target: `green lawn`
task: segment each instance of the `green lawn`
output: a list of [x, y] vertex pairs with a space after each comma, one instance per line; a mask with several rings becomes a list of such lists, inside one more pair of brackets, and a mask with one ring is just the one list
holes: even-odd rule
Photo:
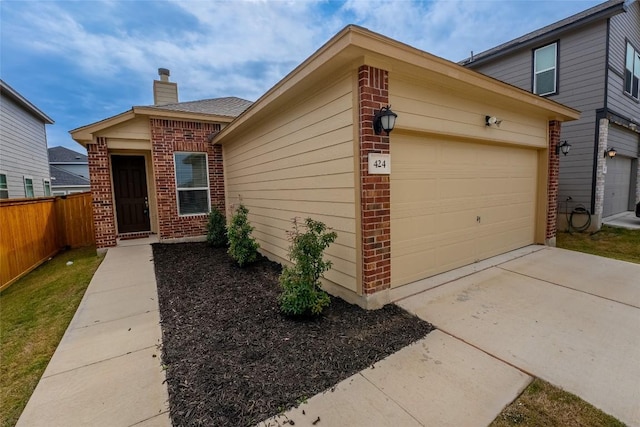
[[599, 410], [576, 396], [561, 390], [539, 379], [534, 379], [518, 399], [504, 409], [498, 417], [491, 423], [489, 427], [506, 427], [510, 426], [533, 427], [549, 426], [576, 427], [625, 427], [623, 423]]
[[640, 263], [640, 230], [629, 230], [607, 226], [603, 226], [600, 231], [593, 233], [581, 233], [575, 232], [571, 233], [561, 232], [557, 233], [557, 247], [577, 251], [603, 256], [636, 263]]
[[[0, 294], [0, 427], [14, 426], [45, 369], [76, 310], [94, 273], [103, 258], [96, 255], [95, 246], [63, 252], [19, 280]], [[73, 261], [72, 265], [66, 266], [68, 261]]]

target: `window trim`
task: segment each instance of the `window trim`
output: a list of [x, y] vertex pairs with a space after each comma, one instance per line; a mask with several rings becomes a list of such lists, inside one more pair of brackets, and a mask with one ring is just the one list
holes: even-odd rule
[[[626, 91], [626, 85], [627, 81], [626, 79], [627, 65], [626, 67], [627, 51], [628, 47], [631, 47], [635, 55], [639, 55], [640, 57], [640, 52], [628, 38], [625, 38], [625, 49], [623, 59], [623, 80], [622, 84], [623, 88], [623, 93], [630, 98], [636, 102], [640, 102], [640, 82], [639, 84], [637, 97], [633, 95], [633, 78], [636, 71], [635, 69], [631, 69], [631, 92]], [[638, 77], [640, 81], [640, 70], [638, 70]], [[635, 63], [635, 56], [634, 58], [634, 65]]]
[[[533, 49], [532, 50], [532, 60], [531, 71], [532, 75], [531, 80], [531, 91], [532, 93], [543, 97], [557, 95], [559, 92], [559, 67], [560, 45], [560, 40], [556, 40], [546, 44]], [[554, 91], [542, 94], [538, 94], [534, 91], [536, 90], [537, 76], [539, 73], [551, 70], [551, 68], [544, 70], [540, 72], [536, 73], [536, 52], [552, 45], [555, 45], [555, 55], [554, 76]]]
[[[0, 199], [8, 199], [9, 197], [8, 177], [6, 173], [2, 172], [1, 174], [0, 172], [0, 176], [4, 176], [4, 182], [5, 188], [2, 188], [0, 183]], [[2, 193], [5, 192], [6, 192], [6, 197], [2, 197]]]
[[[33, 183], [33, 177], [31, 176], [23, 176], [23, 181], [25, 198], [35, 198], [35, 189]], [[32, 195], [30, 196], [28, 195], [27, 188], [27, 180], [31, 181], [30, 182], [31, 189]]]
[[[189, 151], [173, 151], [174, 173], [174, 179], [176, 190], [176, 206], [178, 214], [178, 217], [189, 217], [207, 215], [211, 212], [211, 196], [209, 170], [209, 161], [207, 152]], [[178, 184], [177, 167], [176, 156], [179, 154], [199, 154], [205, 156], [207, 187], [198, 187], [180, 188]], [[195, 191], [197, 190], [201, 191], [206, 189], [207, 199], [207, 212], [183, 214], [180, 213], [180, 199], [179, 197], [180, 191]]]
[[51, 184], [51, 180], [49, 179], [43, 179], [43, 193], [45, 197], [49, 197], [52, 196]]

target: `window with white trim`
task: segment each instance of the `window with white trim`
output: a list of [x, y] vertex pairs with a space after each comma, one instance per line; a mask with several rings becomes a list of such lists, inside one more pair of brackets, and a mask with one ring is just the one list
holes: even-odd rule
[[624, 91], [635, 99], [639, 99], [640, 64], [640, 52], [634, 49], [634, 47], [627, 41], [625, 67], [625, 82]]
[[33, 179], [25, 176], [24, 181], [25, 197], [29, 198], [33, 198], [34, 194]]
[[0, 199], [7, 199], [9, 198], [8, 189], [8, 185], [7, 178], [6, 174], [0, 174]]
[[44, 196], [50, 196], [52, 195], [51, 190], [51, 184], [50, 180], [44, 179], [43, 180], [43, 184]]
[[534, 50], [533, 81], [533, 93], [543, 96], [557, 93], [557, 78], [558, 74], [557, 59], [557, 54], [558, 42]]
[[209, 183], [208, 176], [207, 157], [206, 153], [175, 152], [174, 156], [177, 192], [177, 202], [179, 215], [188, 215], [205, 214], [209, 213]]

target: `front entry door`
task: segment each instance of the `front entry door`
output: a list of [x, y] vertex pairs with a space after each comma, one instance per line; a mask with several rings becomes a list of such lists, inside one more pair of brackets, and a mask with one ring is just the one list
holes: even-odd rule
[[117, 215], [118, 229], [119, 234], [126, 233], [150, 231], [149, 207], [144, 156], [121, 156], [115, 155], [111, 157], [112, 163], [113, 180]]

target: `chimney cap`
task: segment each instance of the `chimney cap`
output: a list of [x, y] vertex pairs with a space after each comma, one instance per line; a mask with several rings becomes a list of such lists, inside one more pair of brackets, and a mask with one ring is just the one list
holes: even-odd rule
[[170, 76], [170, 70], [166, 68], [158, 68], [158, 73], [160, 76], [167, 75], [165, 76]]

